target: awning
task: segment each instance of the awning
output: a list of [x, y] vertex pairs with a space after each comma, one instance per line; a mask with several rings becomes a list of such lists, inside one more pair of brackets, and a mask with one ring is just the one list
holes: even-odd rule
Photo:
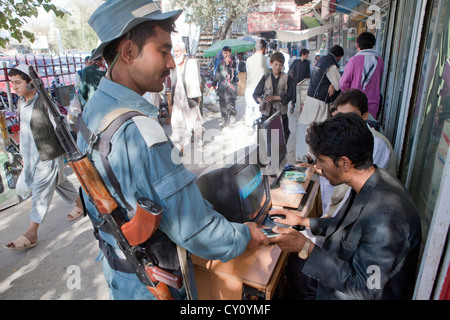
[[306, 40], [310, 38], [314, 37], [318, 35], [328, 33], [328, 30], [333, 26], [330, 24], [328, 25], [314, 28], [305, 30], [297, 31], [276, 31], [278, 40], [286, 42], [294, 42]]
[[336, 5], [336, 10], [345, 14], [349, 14], [352, 13], [353, 10], [352, 9], [359, 5], [362, 2], [359, 0], [337, 0]]
[[362, 2], [359, 0], [322, 0], [322, 2], [326, 2], [329, 3], [329, 8], [330, 12], [338, 11], [339, 12], [346, 14], [357, 13], [357, 11], [353, 10], [356, 6], [357, 6]]
[[231, 52], [233, 53], [237, 53], [244, 52], [252, 50], [255, 46], [255, 43], [250, 42], [238, 39], [225, 39], [215, 43], [204, 51], [203, 53], [204, 57], [213, 57], [217, 55], [217, 53], [222, 51], [223, 47], [228, 46], [231, 48]]

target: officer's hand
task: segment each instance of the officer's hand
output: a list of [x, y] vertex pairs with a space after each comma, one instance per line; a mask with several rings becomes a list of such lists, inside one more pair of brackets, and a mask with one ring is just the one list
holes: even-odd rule
[[249, 242], [248, 241], [247, 249], [249, 249], [257, 247], [261, 245], [267, 245], [271, 242], [269, 240], [255, 223], [251, 222], [245, 222], [244, 224], [248, 226], [250, 231], [251, 238]]

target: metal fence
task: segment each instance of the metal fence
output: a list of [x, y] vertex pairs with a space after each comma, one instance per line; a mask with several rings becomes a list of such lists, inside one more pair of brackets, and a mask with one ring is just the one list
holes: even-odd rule
[[43, 80], [48, 89], [56, 87], [71, 85], [75, 83], [76, 75], [77, 71], [84, 68], [84, 57], [72, 54], [72, 55], [59, 56], [55, 57], [46, 55], [41, 55], [9, 56], [0, 56], [0, 65], [1, 69], [0, 74], [0, 91], [7, 91], [7, 86], [9, 82], [8, 71], [12, 68], [21, 63], [33, 65]]

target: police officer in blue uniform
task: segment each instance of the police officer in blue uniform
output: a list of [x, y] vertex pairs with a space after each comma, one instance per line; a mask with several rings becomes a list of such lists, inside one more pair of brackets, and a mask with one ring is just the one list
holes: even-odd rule
[[[157, 117], [158, 109], [142, 97], [145, 92], [161, 92], [166, 77], [175, 66], [171, 53], [171, 33], [174, 29], [174, 21], [182, 14], [180, 10], [162, 13], [155, 2], [147, 0], [124, 1], [120, 0], [106, 0], [91, 16], [89, 23], [101, 40], [101, 45], [92, 53], [91, 60], [103, 54], [108, 66], [108, 74], [101, 80], [96, 92], [89, 100], [82, 114], [82, 118], [90, 132], [96, 132], [102, 121], [110, 112], [123, 107], [139, 111], [148, 116], [143, 125], [132, 119], [124, 123], [115, 133], [111, 141], [111, 150], [108, 156], [109, 163], [119, 183], [123, 196], [119, 198], [101, 162], [99, 151], [92, 147], [88, 155], [98, 170], [113, 195], [123, 207], [132, 206], [134, 210], [139, 197], [149, 198], [164, 207], [158, 233], [152, 239], [152, 253], [163, 268], [180, 275], [180, 265], [177, 255], [177, 246], [206, 259], [217, 259], [227, 261], [241, 254], [249, 247], [267, 244], [268, 240], [254, 223], [239, 224], [230, 222], [217, 212], [203, 198], [195, 183], [195, 177], [181, 164], [172, 158], [173, 145], [157, 122], [150, 119]], [[99, 257], [102, 261], [104, 273], [112, 299], [155, 299], [150, 292], [127, 267], [127, 263], [113, 236], [101, 228], [102, 218], [93, 205], [86, 200], [86, 208], [96, 230], [102, 251]], [[198, 297], [196, 289], [192, 262], [188, 259], [188, 275], [191, 294], [194, 299]], [[186, 299], [186, 291], [184, 287], [180, 289], [169, 288], [175, 299]], [[81, 150], [86, 150], [89, 143], [79, 134], [78, 143]], [[126, 220], [134, 216], [130, 209], [126, 214]]]

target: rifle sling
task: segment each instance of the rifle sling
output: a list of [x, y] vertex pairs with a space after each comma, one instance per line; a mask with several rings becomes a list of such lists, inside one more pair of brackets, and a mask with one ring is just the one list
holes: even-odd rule
[[135, 116], [143, 114], [137, 111], [130, 111], [120, 115], [111, 122], [103, 132], [99, 145], [99, 151], [101, 158], [102, 163], [107, 175], [109, 181], [118, 195], [120, 199], [128, 211], [132, 213], [133, 209], [130, 204], [126, 201], [121, 189], [120, 184], [115, 175], [113, 171], [107, 158], [111, 150], [111, 140], [117, 129], [121, 127], [123, 123]]
[[77, 126], [78, 130], [82, 135], [87, 144], [94, 140], [98, 142], [97, 138], [102, 134], [100, 142], [95, 144], [98, 149], [104, 169], [109, 180], [109, 181], [125, 207], [130, 212], [134, 210], [130, 204], [125, 199], [121, 189], [120, 184], [113, 171], [107, 158], [111, 150], [111, 139], [119, 127], [125, 122], [135, 116], [143, 114], [139, 112], [129, 109], [118, 109], [106, 116], [96, 134], [92, 133], [86, 125], [82, 118], [81, 113], [77, 119]]

